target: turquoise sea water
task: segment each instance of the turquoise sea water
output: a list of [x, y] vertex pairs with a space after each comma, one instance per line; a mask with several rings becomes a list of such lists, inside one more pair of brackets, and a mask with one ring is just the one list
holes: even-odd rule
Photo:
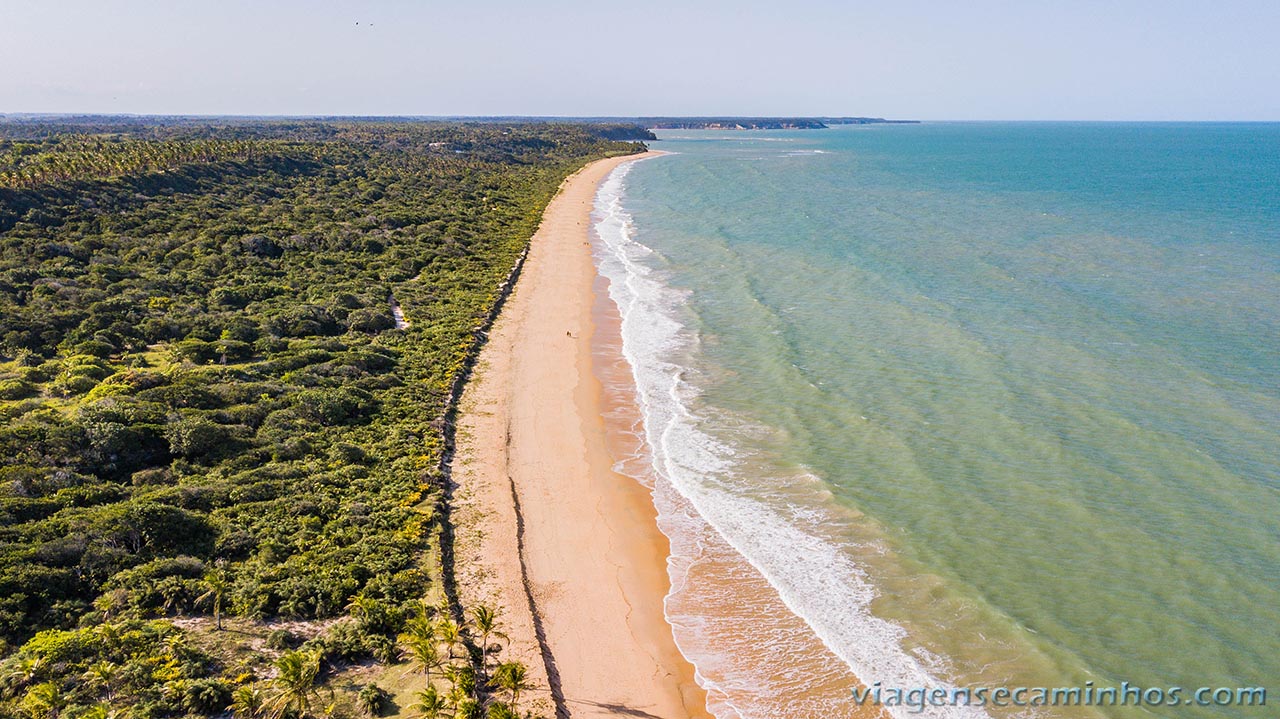
[[[1270, 705], [1280, 703], [1280, 124], [938, 124], [779, 132], [665, 132], [653, 147], [678, 154], [632, 164], [612, 177], [597, 199], [598, 258], [623, 317], [623, 342], [644, 412], [643, 436], [664, 530], [673, 540], [671, 616], [681, 648], [697, 665], [718, 717], [841, 716], [835, 689], [857, 679], [885, 685], [1094, 685], [1271, 687]], [[1105, 716], [1263, 717], [1275, 709], [1181, 707], [1098, 711]], [[929, 710], [924, 716], [1089, 716], [1086, 710]]]

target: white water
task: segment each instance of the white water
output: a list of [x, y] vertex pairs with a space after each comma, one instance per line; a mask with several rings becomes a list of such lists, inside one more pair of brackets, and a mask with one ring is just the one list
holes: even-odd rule
[[[702, 430], [707, 420], [693, 411], [698, 392], [686, 379], [687, 369], [671, 359], [696, 350], [699, 339], [679, 319], [685, 295], [665, 285], [653, 266], [654, 251], [635, 240], [636, 229], [622, 202], [626, 177], [634, 162], [620, 165], [601, 186], [595, 201], [599, 272], [609, 280], [609, 294], [621, 314], [622, 351], [631, 368], [654, 476], [654, 496], [661, 530], [670, 538], [673, 556], [668, 564], [673, 589], [668, 601], [685, 590], [687, 568], [708, 550], [707, 531], [713, 532], [768, 582], [783, 603], [860, 679], [890, 687], [946, 688], [950, 686], [924, 665], [929, 658], [911, 654], [902, 647], [903, 629], [870, 613], [876, 587], [840, 546], [818, 535], [810, 510], [781, 503], [774, 507], [748, 495], [752, 478], [744, 475], [741, 453]], [[670, 616], [680, 648], [698, 670], [697, 678], [712, 698], [710, 709], [720, 719], [776, 719], [753, 709], [752, 695], [785, 700], [788, 687], [762, 685], [769, 680], [743, 672], [733, 658], [696, 642], [700, 619], [695, 616]], [[923, 716], [944, 719], [986, 717], [980, 709], [963, 707], [892, 708], [893, 716]], [[768, 627], [756, 631], [768, 638]]]

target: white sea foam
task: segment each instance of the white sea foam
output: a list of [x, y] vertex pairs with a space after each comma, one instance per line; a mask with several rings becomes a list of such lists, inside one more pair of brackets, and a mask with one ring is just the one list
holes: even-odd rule
[[[659, 272], [652, 267], [654, 251], [635, 240], [633, 220], [622, 205], [626, 179], [634, 162], [620, 165], [602, 185], [594, 201], [597, 218], [594, 227], [601, 241], [599, 267], [622, 319], [623, 353], [630, 364], [643, 420], [643, 434], [656, 472], [654, 495], [663, 531], [671, 535], [673, 556], [669, 566], [674, 593], [683, 590], [687, 569], [700, 553], [697, 525], [704, 522], [774, 587], [783, 603], [812, 629], [813, 633], [864, 682], [881, 682], [884, 687], [948, 687], [902, 646], [905, 630], [872, 614], [869, 607], [877, 592], [867, 576], [838, 546], [804, 529], [803, 512], [792, 508], [775, 508], [735, 490], [740, 462], [734, 448], [703, 431], [703, 419], [691, 410], [698, 390], [686, 380], [687, 369], [671, 359], [696, 348], [698, 339], [678, 318], [687, 295], [664, 284]], [[726, 658], [690, 656], [718, 718], [770, 719], [733, 704], [734, 686], [719, 687], [700, 667]], [[950, 719], [988, 716], [977, 708], [954, 707], [918, 709], [894, 708], [894, 716], [923, 716]], [[691, 618], [681, 617], [689, 629]]]

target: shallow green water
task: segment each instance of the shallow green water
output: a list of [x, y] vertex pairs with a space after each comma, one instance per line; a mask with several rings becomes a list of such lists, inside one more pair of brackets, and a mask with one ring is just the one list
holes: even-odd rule
[[[892, 126], [770, 133], [667, 132], [655, 147], [679, 154], [633, 165], [620, 200], [634, 223], [634, 241], [655, 251], [634, 261], [679, 300], [664, 305], [683, 339], [645, 343], [643, 325], [631, 328], [633, 363], [658, 358], [688, 386], [683, 401], [723, 462], [672, 481], [686, 493], [717, 490], [699, 500], [725, 518], [715, 526], [786, 594], [838, 593], [850, 570], [786, 574], [787, 556], [814, 556], [781, 535], [764, 542], [747, 536], [760, 525], [732, 522], [734, 497], [789, 515], [852, 562], [878, 594], [871, 603], [851, 584], [849, 601], [794, 607], [842, 656], [890, 667], [896, 650], [950, 681], [1084, 681], [1166, 687], [1271, 685], [1280, 703], [1280, 270], [1280, 125], [992, 124]], [[907, 629], [897, 648], [865, 646], [884, 637], [858, 634], [863, 612]], [[1179, 709], [1160, 716], [1263, 716], [1269, 709]], [[661, 454], [681, 457], [676, 427], [653, 423], [650, 440], [673, 442]], [[685, 469], [703, 461], [686, 451]]]

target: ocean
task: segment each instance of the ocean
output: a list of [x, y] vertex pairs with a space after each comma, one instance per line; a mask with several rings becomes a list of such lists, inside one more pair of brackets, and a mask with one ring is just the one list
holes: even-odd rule
[[621, 166], [598, 191], [594, 216], [597, 262], [621, 321], [621, 350], [632, 370], [623, 391], [634, 393], [642, 420], [631, 427], [641, 448], [619, 468], [653, 488], [661, 529], [671, 539], [669, 620], [719, 719], [860, 717], [853, 689], [1127, 687], [1161, 690], [1159, 707], [887, 707], [889, 716], [1262, 717], [1267, 709], [1188, 705], [1194, 688], [1272, 687], [1271, 705], [1280, 699], [1280, 124], [926, 123], [789, 131], [666, 131], [650, 146], [673, 154]]

